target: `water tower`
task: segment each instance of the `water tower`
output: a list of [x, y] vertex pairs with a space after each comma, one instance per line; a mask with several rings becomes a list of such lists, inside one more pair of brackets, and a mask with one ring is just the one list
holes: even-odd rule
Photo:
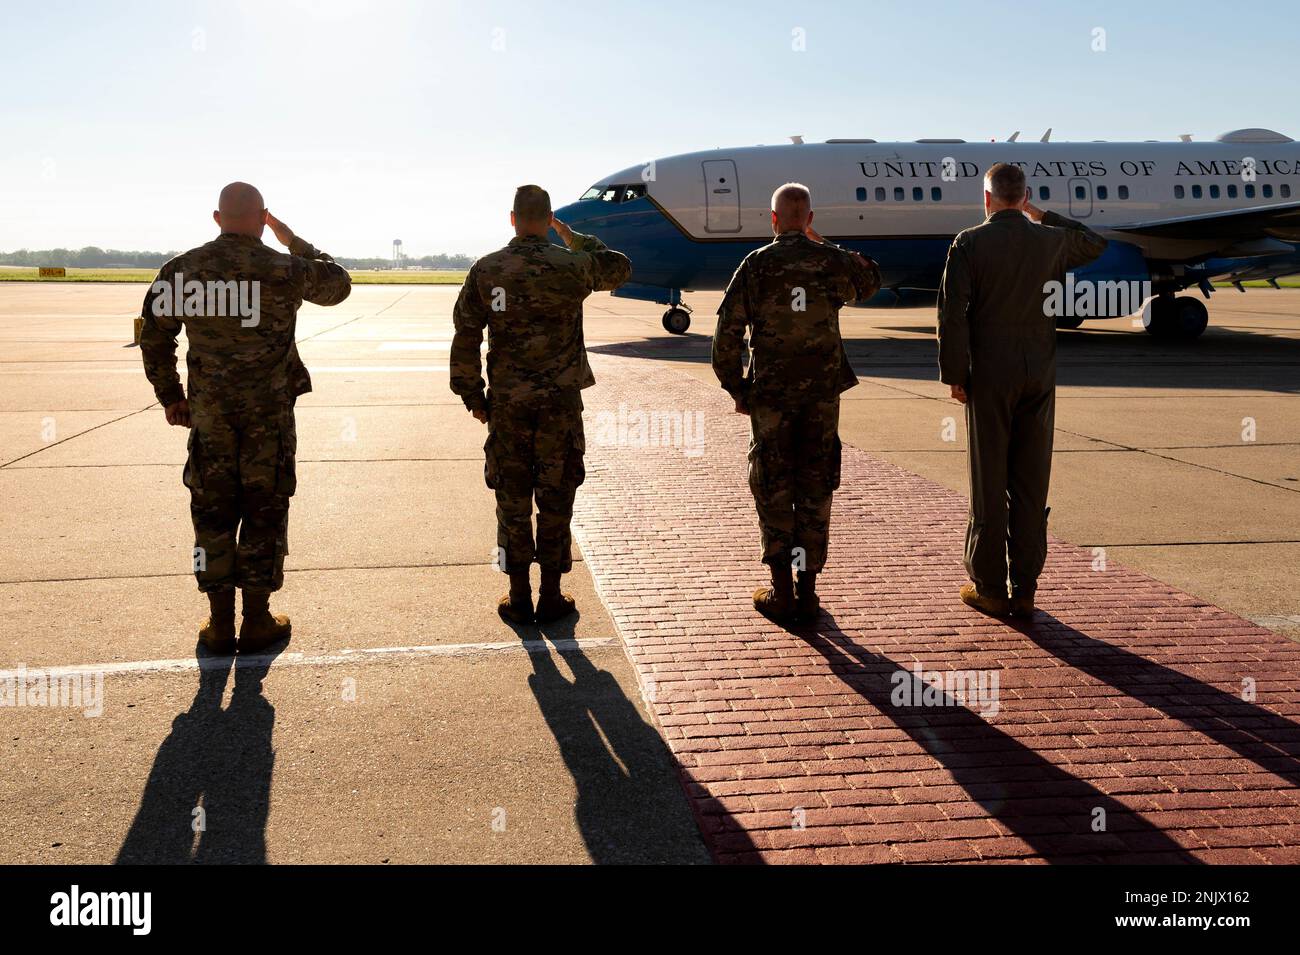
[[403, 257], [402, 246], [402, 240], [394, 238], [392, 248], [392, 268], [397, 269], [402, 268], [402, 261]]

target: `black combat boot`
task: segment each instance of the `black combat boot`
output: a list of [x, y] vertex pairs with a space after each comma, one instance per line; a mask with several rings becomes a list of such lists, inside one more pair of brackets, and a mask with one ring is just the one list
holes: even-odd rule
[[540, 624], [557, 621], [573, 613], [576, 608], [574, 597], [560, 591], [561, 570], [542, 567], [541, 582], [535, 620]]
[[521, 625], [534, 623], [534, 612], [528, 566], [522, 569], [509, 571], [510, 586], [508, 594], [502, 597], [498, 604], [498, 613], [506, 622]]
[[771, 564], [769, 568], [772, 582], [772, 587], [761, 587], [754, 592], [753, 603], [756, 610], [775, 623], [784, 624], [792, 621], [795, 603], [793, 580], [789, 561], [778, 561]]
[[210, 652], [217, 655], [233, 655], [236, 649], [235, 618], [235, 593], [233, 588], [228, 590], [210, 591], [207, 594], [210, 606], [210, 616], [199, 632], [199, 642]]
[[239, 632], [238, 650], [240, 654], [258, 653], [279, 642], [289, 639], [291, 635], [291, 619], [285, 615], [272, 615], [269, 609], [269, 592], [243, 590], [243, 617]]
[[797, 572], [796, 585], [796, 616], [799, 623], [808, 624], [815, 622], [819, 614], [820, 606], [819, 598], [816, 592], [816, 572], [802, 570]]

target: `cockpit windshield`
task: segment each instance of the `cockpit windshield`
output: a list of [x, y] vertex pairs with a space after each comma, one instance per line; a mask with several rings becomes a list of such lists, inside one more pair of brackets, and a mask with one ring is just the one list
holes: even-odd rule
[[579, 201], [588, 200], [597, 200], [605, 202], [626, 202], [646, 195], [646, 187], [644, 183], [635, 183], [633, 184], [604, 184], [591, 187], [582, 194]]

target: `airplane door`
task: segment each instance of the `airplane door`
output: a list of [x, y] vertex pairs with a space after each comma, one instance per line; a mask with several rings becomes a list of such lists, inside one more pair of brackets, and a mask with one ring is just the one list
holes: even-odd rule
[[1078, 219], [1085, 218], [1091, 214], [1093, 202], [1092, 188], [1090, 180], [1085, 178], [1074, 178], [1069, 180], [1067, 187], [1069, 191], [1069, 206], [1071, 217]]
[[706, 212], [705, 230], [712, 233], [732, 233], [740, 231], [740, 198], [735, 163], [731, 160], [711, 160], [702, 162], [704, 175]]

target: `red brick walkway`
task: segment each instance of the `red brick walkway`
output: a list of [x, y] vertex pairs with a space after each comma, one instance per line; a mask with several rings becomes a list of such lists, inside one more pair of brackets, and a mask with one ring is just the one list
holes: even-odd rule
[[[678, 764], [699, 824], [716, 858], [728, 862], [1044, 861], [1097, 862], [1300, 862], [1300, 646], [1161, 582], [1115, 565], [1095, 571], [1091, 552], [1053, 539], [1035, 621], [1017, 628], [979, 615], [958, 603], [965, 498], [858, 449], [844, 448], [843, 484], [835, 499], [830, 560], [820, 585], [824, 612], [817, 626], [787, 632], [753, 613], [748, 596], [766, 577], [758, 559], [757, 525], [745, 478], [747, 426], [721, 391], [672, 368], [636, 359], [592, 355], [600, 384], [587, 392], [588, 473], [574, 521], [585, 558], [628, 649], [647, 699]], [[920, 689], [913, 667], [929, 672], [971, 671], [998, 682], [997, 711], [981, 716], [982, 705], [895, 706], [894, 691]], [[704, 454], [692, 457], [679, 446], [640, 447], [634, 413], [703, 412]], [[612, 421], [633, 427], [611, 446]], [[1254, 699], [1244, 699], [1243, 680], [1254, 680]]]

